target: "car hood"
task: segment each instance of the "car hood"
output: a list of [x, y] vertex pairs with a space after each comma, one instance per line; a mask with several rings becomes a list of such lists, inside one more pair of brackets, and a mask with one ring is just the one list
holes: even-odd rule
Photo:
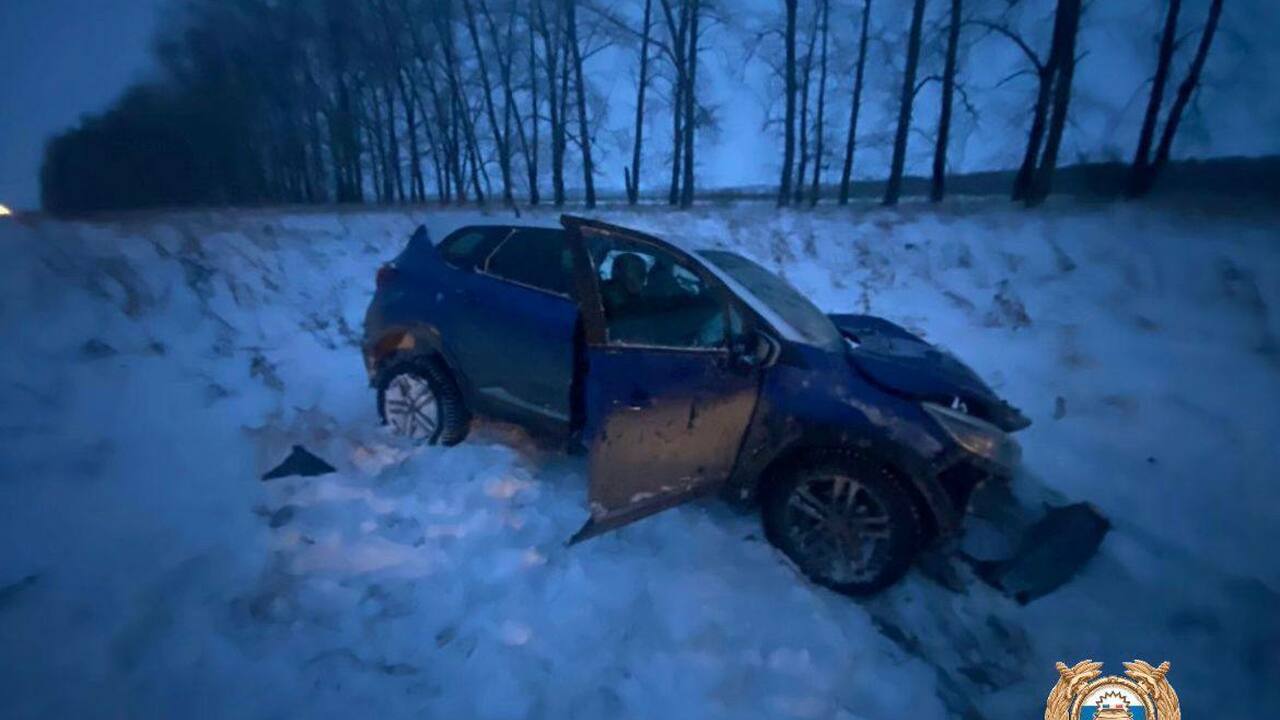
[[1021, 412], [996, 395], [986, 383], [966, 365], [949, 353], [934, 346], [898, 325], [884, 319], [866, 315], [836, 314], [830, 316], [835, 325], [850, 342], [849, 359], [858, 371], [875, 384], [895, 394], [919, 400], [951, 405], [957, 400], [972, 414], [1010, 432], [1026, 428], [1031, 422]]

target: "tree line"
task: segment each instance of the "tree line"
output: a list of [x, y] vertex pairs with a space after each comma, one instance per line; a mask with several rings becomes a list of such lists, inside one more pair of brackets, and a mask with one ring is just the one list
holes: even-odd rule
[[[632, 75], [634, 113], [628, 123], [621, 182], [629, 204], [648, 196], [684, 208], [696, 201], [699, 139], [716, 130], [720, 109], [706, 100], [706, 53], [728, 47], [732, 32], [750, 37], [743, 58], [762, 58], [781, 97], [768, 126], [781, 140], [777, 204], [814, 206], [825, 198], [847, 205], [859, 152], [868, 134], [860, 125], [872, 76], [888, 67], [895, 83], [890, 165], [882, 202], [899, 202], [913, 132], [932, 140], [930, 200], [944, 198], [956, 111], [977, 115], [964, 67], [975, 42], [1006, 42], [1026, 63], [1005, 82], [1029, 78], [1024, 150], [1010, 195], [1031, 206], [1048, 196], [1069, 123], [1085, 0], [781, 0], [774, 11], [747, 19], [727, 0], [179, 0], [154, 44], [161, 77], [129, 89], [113, 107], [50, 141], [41, 176], [43, 205], [53, 213], [167, 205], [246, 205], [276, 203], [499, 203], [509, 206], [567, 203], [570, 187], [589, 209], [597, 203], [599, 144], [605, 135], [611, 100], [600, 90], [623, 68]], [[1194, 96], [1221, 17], [1223, 0], [1210, 0], [1205, 17], [1188, 25], [1180, 0], [1163, 0], [1155, 67], [1126, 191], [1133, 198], [1149, 193], [1166, 164], [1183, 115]], [[936, 119], [916, 116], [917, 97], [929, 85], [937, 85]], [[1047, 37], [1036, 31], [1038, 16], [1053, 26]], [[1165, 92], [1172, 81], [1179, 84], [1170, 102]]]

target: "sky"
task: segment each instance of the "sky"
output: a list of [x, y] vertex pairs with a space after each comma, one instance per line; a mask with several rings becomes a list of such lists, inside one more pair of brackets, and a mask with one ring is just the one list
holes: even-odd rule
[[[129, 85], [151, 71], [150, 43], [164, 0], [4, 0], [0, 5], [0, 58], [5, 92], [0, 104], [0, 204], [30, 209], [39, 205], [39, 170], [45, 142], [89, 113], [101, 111]], [[704, 187], [770, 184], [777, 181], [781, 145], [777, 131], [780, 89], [761, 51], [744, 63], [747, 38], [776, 21], [778, 4], [767, 0], [721, 0], [730, 11], [708, 29], [699, 70], [704, 101], [712, 108], [715, 126], [699, 135], [699, 184]], [[1205, 72], [1206, 87], [1186, 121], [1174, 149], [1177, 156], [1280, 154], [1280, 62], [1280, 46], [1273, 39], [1280, 26], [1280, 0], [1227, 0], [1221, 29]], [[1145, 100], [1142, 88], [1154, 65], [1154, 46], [1163, 4], [1157, 0], [1094, 0], [1083, 28], [1072, 126], [1064, 142], [1063, 161], [1129, 158]], [[958, 110], [950, 163], [952, 172], [1010, 167], [1016, 163], [1033, 85], [1026, 76], [1002, 83], [1023, 61], [1011, 44], [998, 38], [977, 39], [968, 31], [961, 72], [980, 112], [976, 117]], [[856, 177], [883, 177], [896, 110], [900, 40], [907, 16], [905, 0], [878, 0], [873, 15], [876, 39], [871, 47]], [[621, 189], [623, 166], [628, 162], [634, 97], [634, 48], [620, 48], [593, 56], [598, 107], [609, 109], [597, 137], [598, 186]], [[827, 121], [837, 159], [848, 106], [856, 0], [833, 0], [830, 105]], [[651, 96], [647, 134], [652, 152], [641, 179], [651, 186], [664, 183], [664, 144], [669, 143], [670, 123], [659, 88]], [[927, 172], [937, 97], [935, 86], [920, 92], [907, 172]], [[1202, 21], [1207, 0], [1186, 0], [1182, 28], [1194, 31]], [[1047, 36], [1048, 16], [1031, 12], [1023, 21], [1031, 39]], [[926, 45], [921, 74], [935, 73], [939, 55], [936, 43]], [[939, 23], [948, 3], [930, 2], [929, 23]], [[1002, 5], [1005, 0], [968, 0], [969, 9]], [[838, 160], [833, 158], [825, 172], [838, 175]], [[813, 2], [801, 2], [803, 23]]]
[[162, 0], [0, 0], [0, 84], [4, 85], [0, 105], [0, 203], [19, 209], [39, 206], [39, 169], [46, 139], [76, 123], [82, 115], [104, 110], [129, 83], [143, 76], [150, 66], [150, 40]]

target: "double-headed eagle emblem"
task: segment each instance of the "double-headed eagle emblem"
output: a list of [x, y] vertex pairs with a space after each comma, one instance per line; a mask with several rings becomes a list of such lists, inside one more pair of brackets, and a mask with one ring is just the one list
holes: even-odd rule
[[1046, 700], [1045, 720], [1079, 720], [1086, 707], [1092, 708], [1091, 717], [1097, 720], [1134, 720], [1136, 709], [1140, 708], [1142, 720], [1180, 720], [1180, 709], [1177, 695], [1166, 678], [1171, 664], [1166, 661], [1155, 667], [1141, 660], [1123, 663], [1126, 677], [1110, 676], [1099, 678], [1103, 663], [1085, 660], [1070, 667], [1059, 661], [1056, 666], [1060, 677]]

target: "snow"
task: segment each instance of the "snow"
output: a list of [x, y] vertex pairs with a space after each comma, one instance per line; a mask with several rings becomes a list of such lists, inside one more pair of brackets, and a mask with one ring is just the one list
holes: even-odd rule
[[[1280, 254], [1274, 210], [1063, 204], [1028, 213], [994, 201], [957, 201], [940, 209], [918, 206], [782, 212], [750, 202], [672, 213], [660, 208], [604, 209], [599, 216], [701, 246], [733, 248], [779, 271], [827, 310], [880, 313], [957, 352], [1036, 423], [1022, 434], [1025, 470], [1015, 487], [1029, 501], [1093, 501], [1116, 523], [1099, 556], [1067, 588], [1022, 608], [969, 578], [968, 592], [952, 593], [917, 572], [876, 599], [857, 603], [809, 585], [762, 539], [757, 520], [713, 501], [685, 506], [569, 549], [563, 543], [587, 519], [585, 466], [507, 426], [484, 423], [458, 448], [414, 448], [380, 429], [355, 342], [376, 271], [423, 221], [436, 238], [465, 222], [512, 220], [459, 210], [183, 212], [75, 224], [28, 217], [0, 222], [0, 335], [7, 350], [0, 359], [0, 714], [4, 717], [839, 717], [1036, 716], [1056, 676], [1052, 663], [1094, 657], [1118, 674], [1122, 659], [1167, 660], [1188, 716], [1279, 711], [1280, 561], [1275, 554], [1280, 411]], [[300, 443], [338, 468], [332, 475], [258, 480]], [[554, 224], [550, 209], [522, 220]]]

